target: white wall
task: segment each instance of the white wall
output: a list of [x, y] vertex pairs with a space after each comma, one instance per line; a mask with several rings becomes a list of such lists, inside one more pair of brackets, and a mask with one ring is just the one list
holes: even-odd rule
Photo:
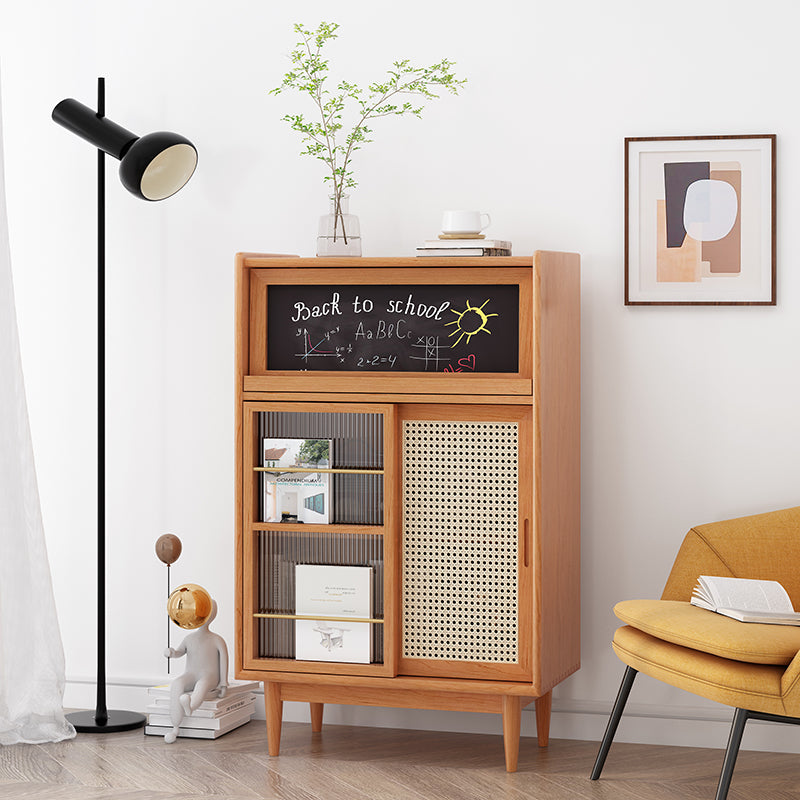
[[[513, 240], [516, 255], [547, 248], [579, 251], [583, 268], [583, 668], [555, 691], [554, 735], [599, 738], [622, 671], [608, 644], [616, 623], [610, 609], [617, 599], [658, 595], [680, 540], [692, 524], [795, 505], [798, 498], [800, 288], [797, 245], [789, 227], [800, 211], [794, 185], [800, 141], [796, 96], [796, 44], [790, 0], [675, 0], [662, 5], [635, 0], [430, 3], [412, 0], [393, 6], [359, 0], [337, 4], [308, 0], [296, 11], [277, 3], [142, 0], [135, 8], [106, 0], [1, 0], [0, 29], [9, 222], [24, 362], [45, 523], [70, 683], [66, 703], [91, 705], [94, 668], [94, 152], [50, 121], [51, 107], [68, 95], [93, 105], [97, 75], [107, 76], [107, 115], [138, 133], [171, 128], [191, 137], [201, 153], [197, 175], [180, 195], [159, 205], [137, 202], [110, 177], [108, 193], [109, 439], [108, 667], [111, 703], [144, 706], [143, 685], [163, 679], [165, 569], [153, 554], [154, 542], [165, 531], [179, 534], [185, 547], [172, 578], [204, 584], [220, 602], [219, 632], [233, 642], [233, 255], [240, 250], [313, 254], [316, 218], [327, 209], [321, 164], [299, 156], [300, 140], [279, 118], [308, 107], [300, 97], [267, 95], [288, 68], [293, 22], [339, 21], [342, 36], [330, 49], [335, 79], [374, 80], [393, 57], [429, 63], [447, 55], [470, 81], [462, 96], [433, 102], [421, 119], [383, 120], [375, 125], [376, 141], [358, 154], [351, 210], [361, 217], [365, 255], [410, 255], [419, 241], [436, 234], [442, 208], [475, 207], [492, 212], [492, 234]], [[759, 133], [778, 133], [778, 305], [774, 308], [626, 308], [623, 304], [623, 140], [624, 136]], [[727, 710], [642, 678], [619, 738], [724, 745], [726, 725], [683, 718], [729, 719]], [[431, 712], [343, 709], [332, 720], [420, 727], [457, 727], [465, 718]], [[796, 734], [754, 727], [744, 746], [800, 748]], [[474, 729], [500, 731], [500, 721], [476, 716], [465, 720]]]

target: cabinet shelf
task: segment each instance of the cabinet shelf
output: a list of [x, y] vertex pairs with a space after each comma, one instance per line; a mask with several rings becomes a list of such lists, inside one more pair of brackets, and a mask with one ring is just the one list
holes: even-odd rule
[[280, 532], [309, 533], [373, 535], [384, 536], [386, 526], [358, 525], [345, 523], [341, 524], [288, 523], [274, 522], [254, 522], [251, 527], [254, 533], [267, 532]]
[[381, 469], [340, 468], [294, 468], [286, 467], [276, 468], [256, 466], [252, 468], [254, 472], [262, 472], [278, 474], [287, 473], [303, 473], [310, 474], [317, 473], [342, 474], [384, 475], [385, 471]]
[[299, 620], [318, 621], [327, 622], [331, 621], [340, 622], [361, 623], [384, 624], [384, 618], [361, 618], [349, 617], [327, 616], [314, 616], [290, 614], [255, 612], [252, 617], [259, 619], [278, 619]]

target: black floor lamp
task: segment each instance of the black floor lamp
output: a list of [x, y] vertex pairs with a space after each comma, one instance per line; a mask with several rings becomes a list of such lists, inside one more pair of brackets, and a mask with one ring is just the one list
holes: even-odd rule
[[98, 379], [97, 383], [98, 403], [97, 457], [98, 461], [97, 525], [97, 698], [95, 711], [74, 712], [66, 716], [79, 732], [116, 732], [134, 729], [145, 724], [145, 716], [136, 712], [108, 710], [106, 704], [105, 628], [105, 325], [105, 153], [120, 159], [120, 178], [124, 186], [138, 198], [154, 201], [165, 199], [180, 190], [192, 176], [197, 163], [197, 152], [189, 140], [175, 133], [158, 132], [139, 137], [105, 117], [105, 78], [98, 78], [98, 110], [92, 109], [73, 99], [64, 99], [53, 109], [53, 120], [97, 147], [97, 201]]

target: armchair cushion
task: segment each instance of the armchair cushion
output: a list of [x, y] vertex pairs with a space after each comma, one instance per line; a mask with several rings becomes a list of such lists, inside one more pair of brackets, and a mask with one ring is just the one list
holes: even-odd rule
[[787, 702], [783, 694], [782, 680], [785, 670], [783, 666], [744, 663], [697, 651], [659, 639], [629, 626], [617, 628], [613, 642], [613, 650], [624, 663], [643, 673], [676, 687], [723, 704], [772, 714], [798, 715], [797, 702]]
[[796, 626], [744, 623], [710, 611], [696, 607], [685, 601], [659, 600], [631, 600], [618, 603], [614, 608], [615, 615], [629, 625], [657, 639], [720, 657], [753, 664], [788, 665], [800, 650], [800, 627]]

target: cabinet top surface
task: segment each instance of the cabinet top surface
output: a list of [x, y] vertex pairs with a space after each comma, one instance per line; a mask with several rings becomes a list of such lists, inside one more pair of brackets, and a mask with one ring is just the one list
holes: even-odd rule
[[366, 268], [415, 268], [428, 269], [433, 266], [455, 266], [467, 268], [508, 267], [532, 267], [534, 260], [534, 256], [508, 257], [421, 257], [416, 256], [400, 257], [325, 257], [300, 257], [288, 255], [277, 255], [250, 253], [239, 253], [236, 258], [245, 269], [279, 269], [288, 267], [301, 269], [318, 268], [345, 268], [351, 267]]

